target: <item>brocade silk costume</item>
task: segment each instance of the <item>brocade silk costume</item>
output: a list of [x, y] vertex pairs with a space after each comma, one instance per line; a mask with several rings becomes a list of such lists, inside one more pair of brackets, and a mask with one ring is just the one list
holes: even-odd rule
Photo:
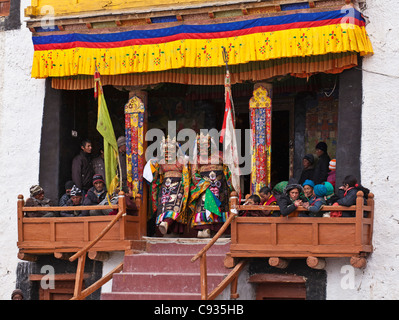
[[212, 156], [202, 157], [198, 155], [197, 162], [191, 166], [191, 178], [192, 182], [190, 192], [189, 208], [192, 213], [191, 220], [191, 226], [195, 229], [200, 230], [209, 229], [213, 231], [217, 231], [227, 219], [229, 215], [229, 196], [232, 190], [231, 174], [227, 166], [223, 165], [223, 160], [218, 151]]
[[156, 213], [156, 225], [158, 226], [163, 222], [168, 222], [168, 231], [175, 233], [183, 233], [187, 220], [186, 206], [189, 194], [190, 180], [188, 164], [184, 161], [184, 156], [178, 157], [178, 159], [171, 163], [166, 163], [162, 164], [156, 163], [154, 165], [155, 170], [154, 175], [154, 179], [152, 183], [152, 194], [153, 212]]

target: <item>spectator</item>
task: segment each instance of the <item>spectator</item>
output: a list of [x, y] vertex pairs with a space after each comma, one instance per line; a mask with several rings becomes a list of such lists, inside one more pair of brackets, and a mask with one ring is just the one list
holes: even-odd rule
[[311, 180], [307, 180], [302, 184], [303, 188], [304, 195], [307, 199], [308, 201], [312, 196], [313, 198], [313, 189], [315, 185], [313, 181]]
[[82, 191], [82, 194], [86, 194], [88, 190], [92, 187], [92, 179], [94, 172], [92, 165], [91, 159], [92, 145], [89, 139], [84, 139], [81, 144], [81, 150], [79, 154], [75, 156], [72, 162], [72, 179], [77, 187]]
[[273, 216], [287, 216], [293, 213], [298, 207], [302, 205], [304, 201], [300, 198], [300, 195], [303, 191], [302, 186], [297, 184], [288, 184], [283, 193], [278, 200], [277, 202], [278, 206], [279, 204], [280, 212], [274, 213]]
[[306, 180], [311, 180], [313, 179], [314, 171], [314, 158], [313, 154], [306, 154], [303, 159], [302, 163], [303, 165], [303, 169], [300, 177], [297, 183], [302, 185]]
[[100, 152], [99, 156], [93, 159], [92, 164], [94, 172], [94, 174], [98, 174], [102, 176], [104, 179], [104, 183], [105, 181], [105, 171], [104, 156], [104, 152], [102, 146], [99, 151]]
[[127, 185], [127, 176], [126, 155], [126, 139], [124, 136], [120, 136], [117, 140], [119, 155], [120, 168], [121, 172], [119, 175], [120, 180], [122, 184], [122, 188], [120, 189], [126, 193], [130, 192], [129, 191]]
[[330, 170], [328, 174], [327, 181], [331, 183], [335, 189], [336, 177], [336, 159], [332, 159], [329, 163], [329, 170]]
[[[31, 197], [26, 200], [25, 207], [50, 207], [51, 203], [50, 199], [44, 197], [44, 191], [42, 187], [38, 185], [33, 185], [30, 189], [30, 196]], [[26, 216], [29, 217], [53, 217], [55, 216], [54, 212], [48, 211], [36, 211], [32, 212], [26, 212]]]
[[[98, 205], [103, 202], [104, 199], [106, 199], [107, 192], [106, 190], [105, 183], [102, 176], [96, 173], [93, 177], [93, 187], [89, 189], [86, 196], [83, 201], [83, 205], [86, 206], [94, 205]], [[86, 216], [87, 215], [92, 215], [90, 216], [108, 214], [109, 212], [104, 213], [103, 210], [91, 210], [89, 211], [83, 211], [82, 215]]]
[[[355, 176], [351, 175], [347, 175], [344, 179], [341, 187], [339, 187], [338, 194], [339, 198], [336, 203], [332, 205], [348, 206], [356, 205], [357, 193], [358, 191], [362, 191], [364, 194], [364, 204], [367, 204], [368, 195], [370, 191], [366, 188], [359, 184]], [[342, 217], [355, 217], [355, 212], [351, 211], [342, 211]]]
[[22, 290], [18, 289], [16, 289], [12, 292], [11, 299], [12, 300], [23, 300], [24, 298]]
[[[273, 205], [277, 205], [277, 200], [276, 198], [269, 187], [264, 187], [260, 189], [259, 194], [259, 195], [261, 199], [261, 204], [262, 204], [266, 206]], [[271, 210], [265, 210], [264, 212], [263, 210], [264, 216], [267, 216], [273, 213], [273, 211]]]
[[321, 217], [322, 215], [321, 209], [326, 203], [325, 198], [327, 190], [325, 186], [323, 184], [319, 184], [314, 186], [314, 188], [312, 188], [313, 192], [312, 197], [309, 198], [309, 202], [305, 202], [301, 205], [305, 208], [310, 211], [308, 213], [304, 212], [302, 212], [298, 215], [301, 217]]
[[[245, 205], [260, 205], [261, 201], [261, 199], [258, 195], [254, 194], [247, 198], [244, 204]], [[252, 217], [256, 217], [263, 216], [263, 215], [262, 211], [252, 210], [247, 210], [243, 212], [242, 212], [241, 216]]]
[[[82, 191], [75, 185], [74, 185], [71, 190], [70, 195], [71, 197], [67, 202], [66, 206], [70, 207], [71, 206], [81, 206], [82, 204]], [[60, 214], [63, 217], [71, 217], [82, 216], [82, 211], [80, 210], [76, 210], [72, 211], [61, 211]]]
[[74, 184], [74, 182], [70, 180], [65, 183], [65, 194], [60, 198], [59, 202], [59, 206], [66, 206], [67, 201], [70, 199], [70, 192]]
[[288, 184], [288, 181], [282, 181], [278, 183], [274, 186], [274, 187], [272, 191], [274, 196], [277, 200], [277, 202], [279, 198], [284, 192], [284, 190]]
[[313, 180], [315, 184], [319, 184], [327, 180], [329, 169], [330, 156], [328, 155], [327, 150], [327, 144], [324, 142], [319, 142], [316, 146], [316, 154], [318, 157], [318, 161], [316, 165], [312, 181]]

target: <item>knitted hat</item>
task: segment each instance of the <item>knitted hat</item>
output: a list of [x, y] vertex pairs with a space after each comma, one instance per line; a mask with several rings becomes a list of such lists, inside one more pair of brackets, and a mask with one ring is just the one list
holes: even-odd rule
[[315, 185], [314, 190], [315, 195], [318, 197], [322, 197], [326, 196], [327, 190], [326, 186], [321, 184], [317, 184], [319, 185]]
[[303, 191], [303, 189], [301, 185], [299, 184], [289, 184], [285, 187], [284, 192], [287, 195], [289, 195], [289, 192], [294, 189], [298, 189], [299, 193], [301, 194]]
[[30, 196], [33, 197], [43, 192], [44, 192], [43, 188], [38, 185], [33, 185], [32, 187], [31, 185], [30, 192]]
[[82, 191], [75, 185], [74, 185], [71, 190], [70, 194], [71, 198], [73, 196], [80, 196], [82, 195]]
[[273, 187], [273, 192], [276, 192], [282, 194], [284, 190], [288, 183], [288, 181], [282, 181], [275, 185], [274, 189]]
[[315, 148], [321, 150], [325, 152], [327, 152], [327, 148], [328, 148], [326, 143], [324, 142], [321, 142], [317, 143], [317, 144]]
[[120, 147], [126, 144], [126, 140], [125, 136], [121, 136], [117, 139], [117, 143], [118, 147]]
[[71, 181], [67, 181], [65, 184], [65, 190], [72, 189], [72, 188], [74, 184], [74, 182], [70, 180]]
[[334, 189], [333, 185], [329, 182], [325, 181], [327, 182], [323, 182], [323, 184], [326, 188], [326, 196], [330, 196], [330, 195], [334, 194]]
[[102, 176], [103, 175], [97, 174], [96, 173], [93, 177], [93, 184], [97, 182], [103, 182], [105, 184], [104, 180]]
[[336, 159], [332, 159], [329, 163], [329, 169], [332, 170], [336, 170]]
[[313, 189], [315, 185], [313, 181], [308, 179], [306, 180], [305, 181], [302, 185], [303, 186], [308, 185], [312, 187]]
[[314, 162], [314, 158], [313, 154], [306, 154], [303, 159], [304, 159], [308, 160], [312, 165]]

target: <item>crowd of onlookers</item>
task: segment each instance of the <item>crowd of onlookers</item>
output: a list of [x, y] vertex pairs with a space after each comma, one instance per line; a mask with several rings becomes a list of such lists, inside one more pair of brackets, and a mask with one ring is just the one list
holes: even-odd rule
[[[26, 216], [31, 217], [67, 217], [116, 214], [115, 210], [108, 209], [100, 210], [95, 209], [91, 210], [79, 210], [78, 206], [89, 206], [98, 205], [117, 204], [117, 196], [107, 196], [107, 192], [105, 180], [104, 154], [102, 149], [100, 149], [100, 155], [92, 160], [92, 144], [90, 140], [84, 139], [81, 143], [81, 149], [79, 154], [74, 157], [71, 170], [72, 174], [72, 180], [65, 182], [65, 192], [61, 197], [59, 201], [58, 206], [76, 207], [76, 210], [54, 211], [38, 211], [26, 212]], [[25, 203], [25, 207], [50, 207], [54, 205], [45, 195], [43, 188], [39, 185], [33, 185], [30, 189], [30, 196]], [[126, 160], [126, 139], [122, 135], [117, 141], [121, 161]], [[121, 165], [122, 171], [117, 173], [121, 179], [121, 184], [122, 190], [126, 191], [126, 164]], [[131, 207], [135, 206], [134, 202], [127, 196], [128, 205]]]
[[[331, 211], [323, 213], [322, 209], [324, 205], [341, 206], [351, 206], [356, 204], [357, 193], [359, 190], [363, 192], [365, 203], [368, 197], [369, 190], [358, 183], [357, 179], [352, 174], [345, 177], [337, 193], [335, 193], [336, 177], [335, 179], [336, 165], [336, 160], [330, 158], [327, 152], [327, 144], [324, 142], [319, 142], [316, 146], [316, 154], [318, 158], [316, 165], [313, 154], [306, 154], [303, 159], [303, 170], [298, 181], [294, 183], [290, 183], [287, 181], [280, 182], [272, 189], [265, 187], [260, 190], [258, 195], [254, 193], [248, 197], [244, 205], [278, 205], [280, 210], [244, 210], [240, 215], [247, 216], [286, 216], [294, 214], [301, 217], [320, 217], [324, 216], [333, 217], [352, 217], [356, 214], [352, 211]], [[298, 207], [306, 208], [306, 211], [297, 212]]]

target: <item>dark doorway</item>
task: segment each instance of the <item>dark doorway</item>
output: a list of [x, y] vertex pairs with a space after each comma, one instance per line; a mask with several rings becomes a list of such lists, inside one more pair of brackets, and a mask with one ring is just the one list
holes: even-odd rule
[[273, 186], [281, 181], [289, 181], [289, 161], [290, 157], [289, 153], [290, 127], [289, 119], [290, 113], [288, 110], [283, 110], [281, 111], [272, 111], [272, 147], [271, 166], [272, 170], [271, 175], [271, 185]]

